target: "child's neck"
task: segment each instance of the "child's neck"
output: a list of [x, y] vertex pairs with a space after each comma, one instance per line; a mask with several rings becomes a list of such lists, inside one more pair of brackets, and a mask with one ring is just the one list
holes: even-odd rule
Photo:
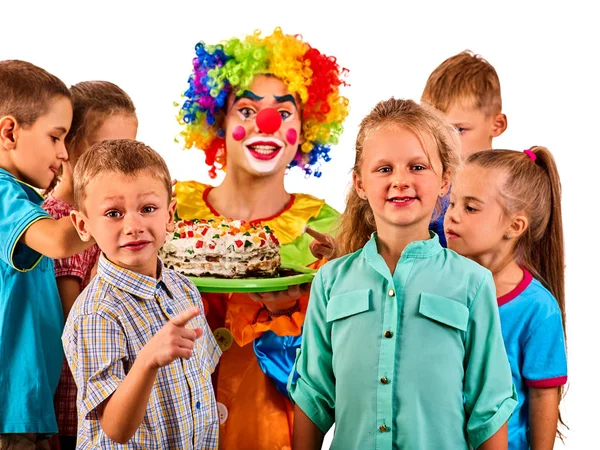
[[248, 221], [276, 216], [286, 207], [292, 197], [285, 191], [283, 178], [284, 173], [263, 177], [256, 177], [240, 171], [230, 171], [226, 176], [222, 184], [210, 191], [208, 198], [210, 204], [218, 213], [228, 218]]
[[507, 294], [516, 288], [523, 278], [523, 271], [517, 263], [511, 253], [505, 252], [498, 254], [485, 254], [473, 259], [481, 265], [491, 271], [493, 276], [496, 289], [496, 294], [497, 298]]
[[146, 276], [151, 278], [158, 279], [159, 274], [157, 273], [158, 251], [153, 256], [153, 257], [139, 264], [131, 266], [132, 265], [126, 265], [104, 254], [105, 258], [113, 264], [122, 269], [125, 269], [138, 274]]
[[73, 181], [71, 176], [66, 172], [56, 187], [52, 192], [52, 196], [65, 202], [70, 205], [74, 205]]
[[423, 227], [414, 226], [409, 228], [387, 227], [377, 226], [377, 248], [379, 253], [386, 263], [392, 275], [393, 275], [398, 262], [404, 250], [411, 242], [430, 239], [430, 235], [427, 226]]

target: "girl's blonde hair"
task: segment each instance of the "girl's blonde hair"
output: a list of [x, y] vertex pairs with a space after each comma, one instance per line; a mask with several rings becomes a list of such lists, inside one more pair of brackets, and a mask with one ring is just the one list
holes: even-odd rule
[[[458, 168], [460, 160], [460, 139], [454, 127], [447, 122], [440, 113], [431, 107], [408, 100], [390, 98], [377, 104], [373, 109], [361, 122], [356, 141], [356, 155], [353, 171], [356, 176], [360, 177], [360, 170], [365, 142], [373, 132], [386, 126], [395, 126], [408, 129], [418, 137], [429, 158], [434, 147], [437, 152], [442, 164], [442, 176], [446, 176], [450, 180]], [[362, 248], [376, 229], [374, 215], [368, 201], [361, 199], [353, 186], [348, 194], [346, 208], [342, 216], [337, 240], [339, 247], [338, 256], [350, 253]], [[441, 203], [439, 198], [435, 210], [438, 215], [441, 210]]]
[[[547, 147], [535, 146], [525, 152], [506, 150], [483, 151], [473, 154], [467, 159], [466, 164], [499, 171], [504, 177], [499, 188], [501, 205], [506, 215], [510, 216], [519, 213], [525, 213], [529, 221], [529, 225], [523, 234], [518, 237], [513, 255], [516, 261], [534, 275], [552, 294], [557, 300], [561, 313], [564, 327], [566, 320], [564, 282], [564, 247], [561, 202], [561, 184], [555, 160]], [[564, 387], [560, 386], [561, 398]]]

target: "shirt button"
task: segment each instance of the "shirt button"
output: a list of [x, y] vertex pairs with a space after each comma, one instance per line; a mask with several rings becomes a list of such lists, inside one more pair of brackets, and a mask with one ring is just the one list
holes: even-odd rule
[[388, 292], [388, 296], [393, 297], [395, 296], [395, 291], [392, 289], [391, 288]]
[[201, 402], [197, 401], [195, 407], [196, 405], [196, 409], [200, 409], [201, 404], [199, 403]]
[[386, 384], [388, 383], [388, 379], [386, 377], [382, 377], [380, 380], [380, 381], [382, 384]]
[[394, 335], [393, 334], [392, 332], [388, 330], [388, 331], [385, 332], [384, 335], [385, 338], [390, 338]]
[[386, 432], [388, 429], [388, 427], [384, 425], [381, 425], [379, 428], [380, 432]]
[[168, 308], [167, 306], [166, 311], [168, 314], [172, 314], [173, 312], [173, 311], [169, 306]]
[[222, 424], [226, 422], [228, 418], [228, 411], [227, 407], [223, 404], [219, 402], [217, 402], [217, 408], [219, 419], [220, 424]]

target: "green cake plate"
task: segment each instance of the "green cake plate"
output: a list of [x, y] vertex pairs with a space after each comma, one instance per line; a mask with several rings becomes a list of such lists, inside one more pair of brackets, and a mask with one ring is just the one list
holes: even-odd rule
[[290, 286], [309, 283], [313, 280], [316, 270], [301, 266], [286, 264], [282, 264], [281, 269], [281, 274], [270, 278], [265, 277], [259, 278], [236, 278], [232, 279], [212, 277], [188, 277], [196, 286], [200, 292], [219, 293], [227, 293], [242, 292], [246, 293], [257, 292], [270, 292], [286, 290]]

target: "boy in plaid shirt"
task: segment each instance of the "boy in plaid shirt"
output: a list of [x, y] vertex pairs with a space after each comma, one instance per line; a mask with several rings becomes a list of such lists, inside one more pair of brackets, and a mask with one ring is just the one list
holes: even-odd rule
[[77, 444], [78, 449], [96, 449], [113, 448], [116, 442], [127, 448], [163, 449], [167, 448], [214, 449], [218, 447], [218, 418], [211, 377], [221, 353], [205, 320], [201, 298], [195, 286], [184, 277], [164, 267], [157, 254], [173, 224], [175, 201], [170, 201], [171, 179], [164, 160], [152, 149], [135, 140], [113, 140], [96, 144], [78, 160], [74, 174], [75, 210], [70, 214], [82, 240], [95, 239], [101, 251], [97, 275], [76, 300], [62, 335], [65, 353], [77, 385], [79, 422]]

